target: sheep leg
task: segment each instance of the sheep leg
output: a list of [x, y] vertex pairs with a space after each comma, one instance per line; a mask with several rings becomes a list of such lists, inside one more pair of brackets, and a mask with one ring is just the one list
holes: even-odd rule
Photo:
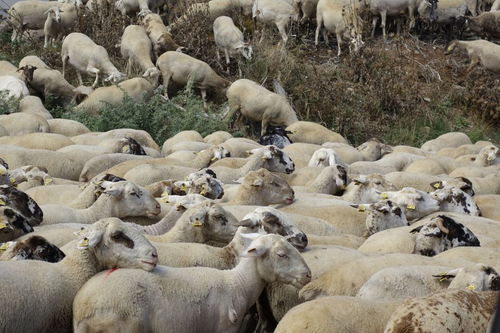
[[475, 55], [474, 54], [471, 58], [471, 62], [467, 69], [467, 73], [470, 73], [475, 67], [475, 66], [479, 64], [479, 58]]
[[386, 32], [386, 27], [387, 11], [383, 11], [380, 13], [381, 17], [381, 24], [383, 31], [383, 39], [385, 40], [387, 39]]
[[[62, 75], [64, 79], [65, 75], [66, 63], [69, 58], [69, 56], [63, 53], [62, 54]], [[77, 72], [78, 74], [78, 69]]]
[[230, 68], [229, 63], [230, 65], [230, 59], [229, 54], [227, 49], [224, 49], [225, 56], [227, 68], [227, 74], [230, 74]]
[[410, 22], [409, 26], [410, 32], [415, 26], [415, 20], [414, 7], [412, 6], [409, 7], [409, 12]]
[[78, 70], [76, 70], [77, 77], [78, 79], [79, 85], [83, 85], [83, 81], [82, 79], [81, 72]]
[[324, 39], [326, 44], [329, 45], [329, 37], [328, 39], [329, 32], [325, 29], [327, 28], [323, 29], [322, 36], [323, 34], [323, 39]]
[[207, 109], [206, 96], [206, 89], [201, 89], [201, 94], [203, 102], [204, 108], [205, 109]]
[[378, 15], [374, 15], [372, 19], [372, 30], [371, 37], [374, 38], [375, 34], [376, 27], [378, 22]]
[[126, 68], [127, 76], [127, 77], [131, 77], [132, 73], [132, 61], [130, 57], [127, 62]]
[[341, 53], [341, 47], [342, 37], [341, 33], [337, 32], [336, 35], [337, 41], [337, 45], [338, 49], [337, 56], [339, 57]]
[[168, 94], [168, 88], [169, 82], [171, 78], [172, 74], [169, 72], [162, 72], [163, 84], [163, 96], [167, 99], [169, 99]]
[[94, 73], [95, 75], [95, 80], [92, 86], [94, 88], [98, 85], [99, 77], [99, 69], [92, 67], [90, 67], [86, 70], [90, 73]]
[[284, 43], [284, 45], [286, 45], [288, 38], [288, 36], [286, 32], [286, 23], [288, 22], [277, 22], [276, 25], [281, 35], [282, 39]]
[[317, 47], [319, 40], [319, 34], [321, 30], [323, 21], [319, 18], [317, 20], [317, 26], [315, 34], [315, 44]]

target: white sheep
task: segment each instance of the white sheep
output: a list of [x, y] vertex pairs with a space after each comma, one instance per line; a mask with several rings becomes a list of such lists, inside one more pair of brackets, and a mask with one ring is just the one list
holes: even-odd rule
[[405, 11], [408, 10], [408, 15], [410, 20], [409, 24], [409, 28], [412, 29], [415, 25], [415, 12], [420, 3], [420, 0], [373, 0], [369, 2], [369, 7], [373, 17], [372, 38], [374, 35], [376, 26], [380, 14], [381, 20], [381, 24], [383, 31], [383, 35], [384, 41], [386, 38], [386, 23], [387, 15], [392, 16], [396, 16]]
[[142, 216], [146, 215], [153, 216], [160, 214], [160, 204], [143, 188], [131, 183], [122, 181], [116, 183], [112, 182], [100, 184], [105, 188], [102, 194], [89, 208], [80, 210], [58, 205], [42, 205], [44, 216], [43, 225], [59, 223], [80, 223], [89, 224], [101, 218], [109, 217]]
[[164, 24], [159, 14], [148, 13], [143, 19], [142, 22], [151, 41], [152, 42], [155, 59], [165, 52], [170, 51], [182, 51], [183, 49], [174, 41], [167, 28]]
[[353, 179], [347, 186], [343, 195], [342, 194], [342, 199], [353, 203], [374, 203], [380, 200], [380, 192], [391, 190], [396, 190], [396, 187], [390, 182], [382, 175], [378, 174], [370, 174], [368, 175], [362, 175]]
[[220, 16], [214, 21], [213, 25], [214, 39], [217, 47], [216, 50], [216, 54], [219, 61], [220, 61], [220, 56], [219, 52], [221, 49], [224, 53], [226, 61], [227, 69], [229, 71], [230, 60], [229, 56], [239, 52], [245, 59], [250, 60], [252, 56], [253, 50], [249, 43], [245, 42], [244, 41], [243, 33], [235, 25], [232, 19], [227, 16]]
[[[202, 267], [188, 268], [172, 268], [164, 266], [157, 268], [154, 274], [144, 275], [138, 270], [120, 270], [109, 276], [101, 275], [88, 282], [80, 291], [74, 301], [74, 329], [78, 330], [108, 323], [114, 327], [123, 325], [139, 327], [149, 326], [152, 330], [165, 329], [178, 332], [197, 332], [216, 331], [237, 332], [246, 311], [255, 302], [266, 285], [275, 281], [279, 281], [300, 287], [310, 280], [310, 271], [298, 252], [279, 235], [263, 235], [252, 242], [235, 269], [225, 271]], [[120, 313], [131, 304], [138, 283], [147, 286], [148, 296], [143, 297], [140, 305], [134, 307], [135, 311], [143, 312], [121, 322], [116, 322], [116, 313]], [[192, 311], [181, 311], [176, 313], [173, 321], [174, 309], [188, 308]], [[147, 310], [152, 306], [166, 310], [160, 312]], [[177, 297], [180, 288], [185, 296], [181, 298]], [[233, 297], [239, 292], [249, 296]], [[121, 301], [110, 303], [111, 297]], [[153, 299], [153, 295], [161, 295], [161, 297]], [[119, 286], [119, 293], [113, 289]], [[221, 318], [214, 322], [213, 318]], [[243, 281], [240, 276], [245, 276]], [[214, 307], [215, 304], [223, 305]]]
[[292, 141], [297, 143], [298, 142], [316, 144], [322, 144], [326, 142], [334, 142], [347, 143], [347, 140], [337, 133], [319, 124], [312, 122], [302, 121], [298, 121], [294, 120], [293, 123], [289, 124], [285, 131], [293, 132], [289, 136]]
[[450, 147], [452, 148], [467, 144], [472, 144], [471, 140], [466, 134], [459, 132], [450, 132], [442, 135], [432, 140], [430, 140], [421, 145], [421, 149], [425, 152], [437, 152], [444, 148]]
[[48, 120], [49, 125], [51, 133], [55, 133], [63, 135], [70, 137], [76, 136], [82, 134], [89, 133], [90, 131], [86, 126], [74, 120], [65, 119], [61, 119], [52, 119]]
[[481, 212], [471, 195], [453, 186], [447, 185], [430, 193], [431, 196], [437, 200], [440, 204], [439, 211], [450, 212], [454, 212], [478, 216], [481, 215]]
[[406, 187], [398, 191], [386, 191], [380, 193], [380, 199], [389, 199], [398, 205], [402, 210], [410, 222], [414, 221], [431, 213], [438, 211], [440, 207], [440, 202], [426, 192], [409, 187]]
[[323, 166], [321, 167], [333, 166], [337, 164], [342, 164], [341, 160], [337, 155], [334, 149], [326, 148], [321, 148], [314, 152], [308, 164], [309, 167], [318, 167]]
[[186, 85], [191, 80], [194, 87], [199, 88], [201, 91], [202, 98], [206, 108], [206, 89], [220, 89], [226, 87], [231, 83], [217, 74], [207, 63], [182, 53], [173, 51], [167, 51], [160, 56], [156, 63], [162, 74], [164, 91], [164, 96], [168, 98], [167, 90], [170, 80], [181, 85]]
[[[58, 263], [52, 263], [30, 260], [13, 262], [9, 261], [0, 263], [1, 278], [4, 282], [0, 287], [3, 297], [1, 301], [0, 312], [0, 326], [9, 332], [36, 331], [54, 330], [59, 332], [71, 331], [72, 307], [73, 300], [77, 292], [85, 282], [100, 271], [106, 269], [127, 268], [136, 268], [148, 271], [153, 270], [157, 262], [157, 254], [155, 248], [137, 231], [132, 228], [128, 227], [119, 220], [114, 218], [99, 221], [80, 232], [80, 239], [74, 243], [70, 250], [66, 252], [66, 257]], [[20, 294], [21, 289], [24, 293]]]
[[298, 4], [294, 3], [292, 4], [285, 0], [255, 0], [252, 9], [252, 16], [254, 20], [260, 21], [266, 24], [274, 24], [278, 29], [284, 44], [286, 44], [288, 37], [286, 30], [286, 28], [290, 21], [298, 21], [299, 17], [299, 11]]
[[13, 76], [0, 76], [0, 92], [5, 93], [7, 98], [19, 99], [30, 94], [25, 82]]
[[297, 116], [295, 112], [285, 97], [272, 92], [250, 80], [245, 79], [241, 79], [232, 83], [226, 93], [228, 100], [229, 110], [225, 117], [227, 119], [231, 119], [236, 112], [240, 110], [243, 116], [254, 121], [261, 121], [261, 135], [265, 134], [269, 125], [280, 126], [288, 126], [298, 121]]
[[134, 65], [138, 65], [143, 72], [142, 77], [148, 79], [151, 83], [156, 84], [158, 80], [160, 73], [159, 69], [155, 66], [151, 60], [152, 52], [152, 44], [144, 28], [137, 25], [130, 25], [125, 28], [121, 39], [120, 50], [122, 55], [127, 61], [127, 76], [131, 76]]
[[105, 48], [96, 44], [87, 36], [81, 33], [72, 33], [64, 38], [61, 51], [61, 55], [63, 66], [62, 72], [63, 78], [65, 74], [66, 64], [68, 62], [75, 67], [79, 83], [81, 86], [83, 83], [81, 73], [82, 72], [95, 75], [95, 80], [92, 87], [96, 87], [98, 83], [100, 73], [108, 76], [104, 80], [105, 82], [117, 82], [124, 78], [124, 74], [119, 71], [111, 62]]
[[354, 206], [361, 211], [368, 210], [368, 214], [366, 220], [367, 236], [368, 236], [386, 229], [395, 228], [403, 226], [408, 226], [409, 224], [404, 213], [398, 205], [389, 200], [382, 200], [369, 205], [363, 204]]
[[225, 131], [217, 131], [210, 134], [206, 135], [203, 139], [204, 142], [215, 145], [218, 145], [223, 143], [229, 139], [233, 138], [232, 134], [229, 133]]
[[40, 116], [35, 114], [23, 113], [12, 113], [8, 114], [0, 115], [0, 125], [6, 129], [11, 136], [26, 135], [26, 134], [42, 132], [43, 133], [49, 133], [49, 125], [46, 119]]
[[36, 96], [25, 96], [20, 100], [19, 105], [19, 112], [29, 113], [36, 114], [48, 120], [53, 118], [51, 114], [44, 106], [40, 98]]

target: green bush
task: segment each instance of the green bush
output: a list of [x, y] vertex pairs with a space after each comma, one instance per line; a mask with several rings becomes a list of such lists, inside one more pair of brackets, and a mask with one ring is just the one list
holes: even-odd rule
[[17, 111], [18, 109], [19, 103], [17, 99], [10, 97], [8, 97], [8, 95], [6, 91], [0, 91], [0, 115], [13, 113]]

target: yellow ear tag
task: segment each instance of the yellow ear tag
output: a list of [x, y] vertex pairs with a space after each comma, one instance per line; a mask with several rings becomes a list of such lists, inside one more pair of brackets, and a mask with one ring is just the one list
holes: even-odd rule
[[380, 194], [380, 197], [383, 199], [387, 199], [388, 198], [388, 194], [384, 192]]
[[467, 286], [466, 289], [469, 290], [473, 291], [477, 288], [475, 286], [471, 284], [472, 285]]
[[440, 188], [440, 184], [439, 183], [435, 183], [433, 186], [434, 188], [439, 189]]
[[14, 184], [16, 181], [16, 179], [12, 177], [9, 179], [9, 180], [11, 184]]
[[415, 205], [411, 204], [408, 204], [407, 207], [407, 209], [411, 210], [415, 210], [416, 206], [415, 208]]
[[122, 153], [128, 153], [130, 152], [130, 148], [127, 144], [127, 146], [123, 146], [121, 150], [122, 150]]
[[207, 191], [204, 189], [200, 191], [200, 194], [204, 196], [206, 193], [207, 195]]
[[215, 156], [211, 158], [211, 161], [214, 161], [218, 159], [216, 158]]
[[88, 247], [89, 243], [89, 242], [88, 238], [84, 238], [79, 244], [78, 246], [84, 248]]
[[6, 223], [0, 222], [0, 230], [3, 229], [7, 228], [8, 226]]
[[181, 192], [182, 191], [186, 191], [187, 190], [187, 186], [184, 184], [183, 183], [180, 187]]
[[361, 205], [358, 207], [358, 211], [360, 212], [364, 212], [366, 210], [365, 206]]
[[53, 179], [49, 177], [48, 177], [44, 179], [44, 185], [48, 185], [53, 182]]
[[192, 222], [192, 226], [195, 227], [200, 227], [204, 224], [199, 220], [195, 220], [193, 224]]
[[4, 243], [0, 244], [0, 251], [4, 251], [8, 249], [9, 248], [9, 244], [7, 243]]
[[166, 191], [162, 193], [160, 197], [160, 201], [165, 202], [163, 203], [167, 203], [169, 202], [168, 197], [169, 199], [169, 195]]
[[6, 205], [5, 201], [4, 201], [0, 199], [0, 206], [5, 206]]

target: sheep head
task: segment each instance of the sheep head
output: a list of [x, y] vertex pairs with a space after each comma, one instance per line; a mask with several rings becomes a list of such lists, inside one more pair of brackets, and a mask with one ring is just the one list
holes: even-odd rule
[[373, 138], [368, 141], [362, 144], [356, 148], [363, 156], [365, 161], [374, 161], [379, 159], [383, 156], [391, 152], [393, 148], [388, 145], [384, 144], [379, 140], [375, 138]]
[[291, 158], [285, 152], [273, 145], [269, 145], [264, 147], [251, 150], [250, 153], [251, 155], [260, 156], [262, 163], [261, 167], [273, 172], [283, 172], [288, 174], [292, 173], [295, 169], [295, 165]]
[[77, 248], [83, 251], [88, 251], [94, 255], [102, 268], [136, 268], [151, 271], [156, 267], [158, 260], [158, 256], [156, 250], [139, 229], [128, 225], [117, 218], [102, 219], [78, 232]]
[[384, 200], [368, 205], [353, 205], [361, 211], [366, 209], [368, 213], [365, 223], [367, 228], [367, 236], [368, 236], [386, 229], [409, 225], [404, 213], [398, 205], [390, 200]]
[[0, 209], [0, 243], [9, 241], [21, 236], [25, 234], [34, 231], [32, 227], [24, 216], [14, 209], [10, 207], [2, 206]]
[[398, 191], [380, 192], [380, 199], [389, 199], [391, 200], [401, 207], [406, 216], [409, 221], [415, 220], [431, 213], [439, 210], [440, 206], [439, 201], [426, 192], [415, 189], [411, 187], [406, 187]]
[[249, 172], [243, 179], [237, 195], [238, 200], [244, 204], [264, 205], [277, 204], [289, 204], [293, 203], [295, 197], [293, 189], [290, 186], [285, 180], [263, 168], [262, 168], [257, 171]]
[[43, 213], [41, 209], [35, 201], [25, 193], [19, 190], [12, 186], [6, 185], [0, 185], [0, 206], [8, 206], [14, 209], [26, 218], [27, 222], [32, 226], [38, 225], [42, 222], [43, 218]]
[[235, 47], [236, 51], [240, 53], [245, 59], [250, 60], [251, 60], [253, 53], [253, 49], [251, 45], [247, 42], [245, 42]]
[[451, 289], [467, 289], [479, 292], [480, 291], [485, 291], [492, 290], [496, 291], [500, 290], [500, 276], [493, 267], [480, 263], [473, 266], [455, 269], [438, 275], [433, 275], [441, 280], [453, 279], [447, 288]]
[[28, 238], [22, 241], [16, 242], [12, 247], [8, 249], [9, 255], [10, 260], [36, 260], [45, 261], [49, 262], [54, 263], [61, 261], [66, 255], [56, 246], [52, 244], [42, 237], [37, 235]]

